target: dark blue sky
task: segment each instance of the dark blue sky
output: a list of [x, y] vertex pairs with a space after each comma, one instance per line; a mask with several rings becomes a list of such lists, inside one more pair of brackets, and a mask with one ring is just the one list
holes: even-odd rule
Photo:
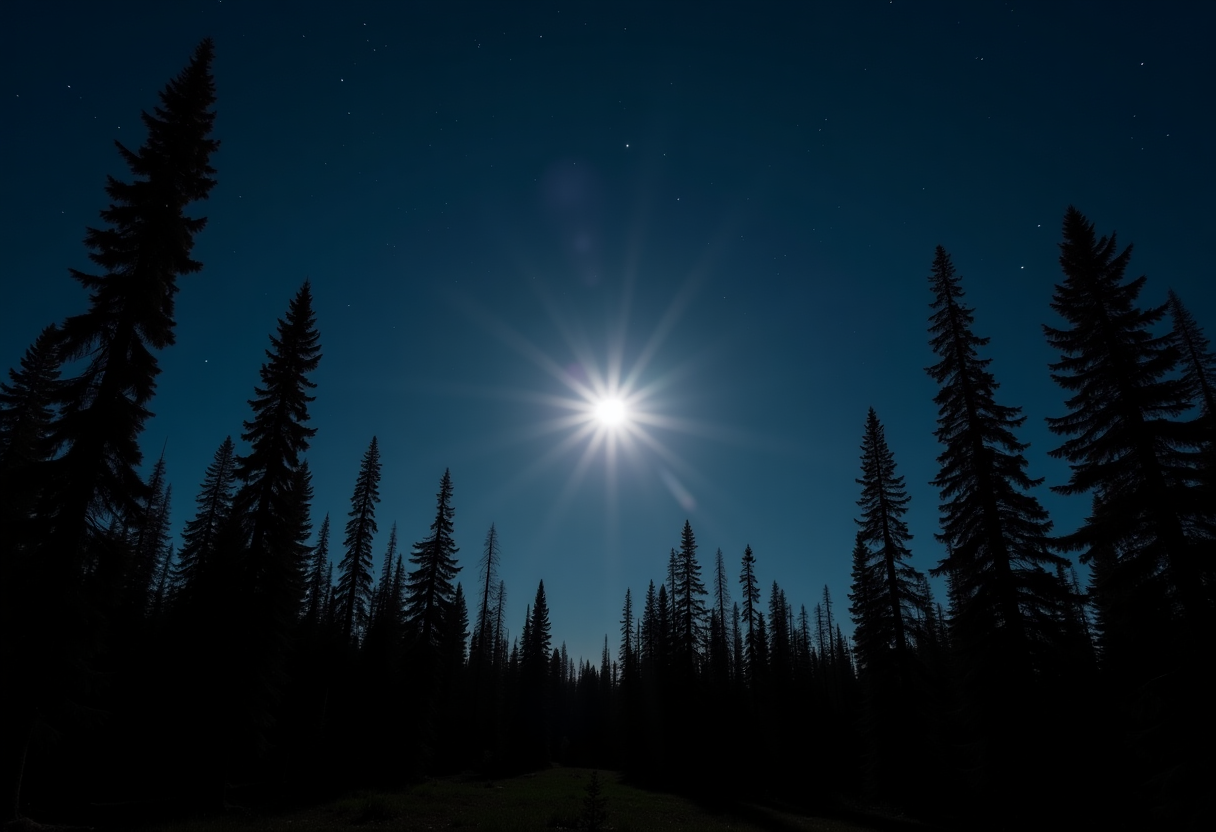
[[[1061, 532], [1079, 524], [1089, 501], [1053, 497], [1045, 486], [1068, 480], [1043, 419], [1065, 413], [1040, 325], [1059, 322], [1050, 310], [1062, 214], [1069, 203], [1135, 248], [1131, 274], [1148, 274], [1143, 303], [1161, 303], [1171, 285], [1215, 336], [1216, 278], [1210, 259], [1216, 185], [1216, 7], [1203, 3], [373, 3], [182, 2], [6, 3], [0, 15], [0, 241], [5, 302], [0, 310], [0, 361], [11, 367], [43, 326], [86, 308], [67, 267], [88, 268], [82, 236], [105, 205], [104, 175], [128, 176], [111, 142], [142, 143], [139, 116], [204, 35], [216, 39], [217, 188], [193, 213], [210, 217], [195, 250], [205, 270], [179, 281], [177, 345], [166, 352], [143, 448], [150, 463], [165, 443], [178, 527], [189, 516], [205, 466], [226, 434], [239, 435], [269, 335], [305, 276], [312, 280], [323, 349], [313, 413], [314, 522], [331, 513], [339, 542], [360, 457], [374, 433], [384, 456], [376, 566], [394, 520], [406, 545], [426, 536], [442, 471], [451, 467], [465, 588], [470, 586], [489, 522], [500, 531], [514, 634], [541, 578], [546, 582], [555, 637], [593, 660], [618, 619], [626, 585], [640, 598], [649, 579], [660, 580], [685, 518], [692, 522], [706, 573], [719, 546], [735, 578], [744, 544], [752, 544], [765, 588], [776, 578], [792, 602], [813, 607], [825, 582], [845, 609], [861, 437], [867, 407], [875, 407], [910, 490], [913, 563], [925, 572], [938, 562], [934, 384], [927, 376], [928, 272], [935, 244], [945, 245], [962, 276], [1006, 404], [1025, 408], [1030, 468]], [[649, 419], [607, 448], [559, 427], [580, 380], [607, 376], [615, 355]]]

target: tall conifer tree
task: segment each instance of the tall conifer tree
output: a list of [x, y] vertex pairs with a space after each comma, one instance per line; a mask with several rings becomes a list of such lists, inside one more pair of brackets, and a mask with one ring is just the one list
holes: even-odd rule
[[1202, 329], [1174, 291], [1169, 290], [1168, 301], [1174, 332], [1181, 352], [1182, 380], [1192, 400], [1197, 403], [1200, 411], [1199, 421], [1202, 456], [1200, 464], [1202, 485], [1208, 495], [1200, 500], [1205, 529], [1204, 534], [1209, 537], [1216, 536], [1216, 355]]
[[673, 608], [674, 652], [684, 673], [695, 673], [698, 668], [704, 639], [704, 626], [706, 614], [704, 598], [706, 590], [700, 575], [700, 567], [696, 559], [696, 542], [690, 523], [686, 520], [681, 535], [680, 549], [674, 560]]
[[1197, 638], [1211, 612], [1213, 558], [1204, 556], [1191, 534], [1202, 492], [1196, 484], [1199, 436], [1194, 424], [1178, 420], [1191, 405], [1185, 383], [1176, 374], [1179, 355], [1174, 332], [1154, 336], [1152, 328], [1165, 315], [1166, 305], [1142, 309], [1136, 303], [1147, 278], [1124, 281], [1132, 246], [1119, 251], [1115, 236], [1096, 238], [1094, 225], [1071, 205], [1064, 216], [1060, 261], [1065, 280], [1057, 285], [1051, 306], [1065, 321], [1067, 328], [1043, 327], [1049, 344], [1061, 353], [1060, 361], [1051, 365], [1053, 379], [1070, 394], [1068, 415], [1047, 419], [1050, 430], [1069, 439], [1051, 453], [1072, 463], [1069, 483], [1052, 488], [1063, 494], [1093, 494], [1092, 512], [1080, 528], [1060, 540], [1067, 549], [1080, 551], [1082, 561], [1106, 560], [1096, 568], [1094, 589], [1108, 659], [1120, 663], [1134, 656], [1161, 655], [1160, 642], [1170, 641], [1170, 621], [1178, 614], [1193, 638]]
[[347, 552], [339, 565], [339, 578], [337, 600], [342, 620], [343, 637], [349, 642], [358, 642], [367, 627], [367, 613], [372, 594], [372, 541], [377, 529], [375, 518], [375, 506], [380, 500], [378, 488], [381, 474], [381, 467], [377, 439], [373, 436], [361, 462], [352, 498], [344, 543]]
[[747, 680], [754, 684], [764, 673], [764, 657], [767, 646], [762, 644], [763, 616], [760, 606], [761, 593], [755, 571], [756, 560], [750, 545], [746, 545], [743, 556], [740, 577], [743, 605], [742, 609], [746, 672]]
[[113, 202], [100, 215], [108, 227], [88, 229], [85, 240], [92, 261], [104, 271], [97, 275], [71, 269], [72, 276], [90, 293], [90, 310], [65, 319], [59, 344], [60, 356], [67, 361], [87, 357], [85, 369], [59, 386], [56, 397], [61, 409], [53, 431], [56, 444], [64, 450], [55, 465], [58, 477], [47, 509], [56, 517], [54, 538], [48, 549], [70, 569], [84, 564], [88, 542], [115, 516], [131, 516], [145, 490], [136, 472], [142, 458], [137, 440], [147, 419], [159, 369], [154, 351], [174, 344], [174, 303], [178, 276], [199, 272], [203, 264], [191, 258], [194, 236], [205, 227], [206, 218], [190, 218], [183, 212], [190, 203], [207, 197], [215, 182], [209, 160], [219, 143], [209, 137], [214, 117], [213, 46], [210, 40], [201, 41], [186, 68], [159, 93], [160, 104], [141, 117], [148, 134], [144, 145], [134, 152], [115, 142], [134, 179], [128, 183], [109, 176], [105, 190]]
[[327, 513], [319, 529], [316, 543], [312, 549], [307, 588], [305, 610], [305, 620], [311, 624], [317, 624], [323, 620], [331, 582], [331, 564], [329, 560], [330, 519]]
[[[211, 611], [216, 623], [226, 629], [233, 648], [222, 709], [225, 718], [223, 742], [232, 750], [261, 754], [268, 741], [267, 729], [274, 723], [274, 706], [282, 690], [284, 661], [301, 612], [309, 554], [311, 476], [304, 455], [316, 430], [308, 426], [311, 382], [307, 376], [315, 370], [321, 358], [309, 282], [305, 281], [290, 303], [285, 317], [280, 319], [260, 371], [261, 384], [250, 402], [254, 417], [244, 422], [243, 440], [250, 444], [250, 453], [236, 458], [235, 472], [239, 487], [234, 498], [231, 528], [224, 533], [230, 547], [225, 602]], [[241, 758], [228, 756], [229, 766]]]
[[231, 511], [235, 481], [235, 447], [231, 437], [226, 437], [217, 450], [206, 472], [196, 500], [197, 509], [194, 518], [186, 523], [182, 533], [182, 546], [178, 554], [178, 562], [172, 578], [171, 598], [186, 604], [211, 566], [218, 548], [221, 531], [228, 523]]
[[170, 547], [169, 534], [171, 503], [171, 487], [165, 482], [165, 460], [162, 453], [149, 477], [146, 494], [137, 516], [132, 518], [130, 544], [133, 557], [131, 566], [127, 571], [125, 604], [136, 617], [142, 616], [150, 607], [155, 591], [156, 577], [164, 565]]
[[[26, 557], [45, 533], [45, 529], [34, 530], [37, 524], [35, 509], [47, 477], [48, 462], [55, 453], [51, 438], [54, 390], [61, 374], [58, 349], [59, 329], [53, 325], [45, 328], [21, 359], [19, 369], [9, 369], [10, 383], [0, 383], [0, 494], [4, 495], [0, 510], [0, 539], [4, 542], [0, 554], [0, 593], [12, 592], [22, 581], [15, 559]], [[5, 609], [13, 611], [15, 602], [0, 594], [0, 602]]]
[[712, 581], [713, 607], [711, 614], [712, 628], [709, 650], [709, 657], [716, 681], [722, 686], [729, 680], [732, 668], [728, 611], [730, 600], [729, 581], [725, 566], [722, 552], [720, 548], [716, 550], [714, 571]]
[[[8, 674], [25, 682], [16, 687], [14, 742], [3, 744], [23, 763], [29, 735], [77, 689], [104, 627], [96, 626], [125, 579], [126, 549], [109, 528], [135, 512], [146, 489], [137, 472], [142, 460], [138, 440], [148, 416], [159, 368], [155, 352], [174, 343], [174, 299], [177, 277], [199, 271], [202, 264], [190, 257], [195, 237], [207, 220], [184, 215], [191, 202], [206, 198], [215, 182], [209, 160], [219, 143], [209, 137], [214, 117], [213, 44], [202, 40], [185, 69], [159, 93], [160, 104], [141, 116], [148, 137], [136, 152], [115, 143], [133, 178], [129, 183], [108, 176], [106, 191], [112, 202], [100, 215], [107, 227], [87, 229], [85, 240], [98, 275], [71, 269], [71, 276], [90, 293], [89, 310], [66, 319], [56, 340], [56, 358], [64, 362], [85, 359], [82, 372], [55, 385], [52, 398], [58, 410], [49, 434], [58, 455], [47, 467], [46, 487], [39, 490], [37, 514], [48, 522], [38, 537], [37, 551], [19, 577], [20, 593], [6, 598], [0, 658]], [[21, 788], [18, 778], [10, 814], [15, 816]], [[16, 637], [16, 621], [22, 622], [24, 635]]]
[[290, 302], [286, 317], [280, 320], [260, 372], [261, 383], [250, 403], [254, 419], [245, 422], [242, 438], [251, 445], [249, 455], [237, 456], [236, 477], [241, 483], [234, 500], [234, 517], [241, 530], [246, 587], [257, 597], [256, 607], [282, 627], [295, 620], [302, 597], [305, 550], [303, 539], [306, 533], [301, 522], [308, 509], [303, 499], [309, 486], [299, 477], [305, 465], [302, 457], [317, 429], [309, 427], [308, 405], [316, 398], [307, 393], [316, 386], [308, 377], [317, 367], [321, 357], [309, 283], [307, 279]]
[[903, 477], [896, 474], [894, 457], [885, 440], [885, 431], [871, 407], [868, 412], [862, 443], [862, 477], [856, 481], [863, 488], [858, 504], [863, 513], [856, 522], [860, 528], [859, 541], [868, 557], [864, 566], [870, 591], [878, 594], [870, 610], [881, 613], [876, 634], [895, 654], [898, 661], [902, 662], [907, 651], [910, 625], [926, 602], [919, 593], [921, 575], [906, 562], [911, 553], [905, 543], [912, 537], [903, 518], [910, 500], [906, 492]]
[[453, 527], [452, 484], [449, 470], [445, 470], [437, 497], [436, 511], [430, 535], [415, 545], [409, 561], [417, 567], [409, 573], [406, 586], [406, 615], [414, 636], [421, 646], [438, 649], [442, 641], [444, 614], [454, 595], [453, 581], [460, 568], [456, 563], [455, 556], [458, 551], [453, 538]]
[[59, 330], [52, 324], [44, 329], [22, 357], [19, 369], [9, 369], [9, 382], [0, 384], [0, 476], [5, 485], [6, 504], [30, 490], [30, 468], [51, 458], [53, 450], [50, 440], [53, 413], [52, 404], [55, 387], [60, 375]]
[[1216, 352], [1212, 351], [1211, 346], [1201, 327], [1176, 293], [1172, 289], [1167, 292], [1169, 309], [1178, 346], [1181, 354], [1182, 378], [1188, 394], [1198, 403], [1203, 418], [1216, 421]]
[[1056, 618], [1066, 599], [1049, 571], [1064, 562], [1049, 552], [1051, 524], [1046, 511], [1029, 491], [1043, 481], [1026, 475], [1025, 445], [1013, 433], [1026, 421], [1020, 409], [997, 404], [995, 394], [998, 385], [988, 368], [991, 361], [977, 354], [990, 340], [973, 334], [974, 311], [964, 304], [964, 293], [947, 251], [938, 245], [929, 280], [934, 295], [930, 345], [940, 361], [926, 370], [941, 387], [934, 399], [939, 408], [937, 439], [945, 447], [939, 456], [940, 472], [932, 482], [941, 492], [941, 539], [949, 554], [932, 573], [953, 575], [957, 603], [953, 611], [954, 625], [971, 673], [981, 662], [1008, 679], [1009, 673], [1027, 680], [1033, 671], [1034, 658], [1056, 642]]
[[397, 528], [395, 522], [391, 527], [380, 577], [374, 589], [372, 602], [369, 612], [369, 617], [374, 624], [379, 618], [388, 601], [388, 594], [392, 592], [392, 585], [395, 559], [397, 555]]
[[495, 602], [494, 595], [497, 585], [497, 572], [501, 555], [498, 534], [492, 522], [486, 536], [480, 563], [481, 575], [477, 615], [470, 658], [475, 675], [480, 675], [482, 666], [487, 661], [493, 662], [494, 635], [493, 620]]

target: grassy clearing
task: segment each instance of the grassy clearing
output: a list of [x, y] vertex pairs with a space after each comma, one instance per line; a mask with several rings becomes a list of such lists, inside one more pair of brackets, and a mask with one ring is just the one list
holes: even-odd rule
[[[373, 830], [476, 830], [487, 832], [535, 832], [539, 830], [578, 830], [591, 770], [575, 768], [556, 768], [528, 775], [493, 781], [444, 779], [418, 784], [397, 792], [363, 791], [320, 806], [285, 813], [265, 814], [231, 814], [218, 818], [192, 820], [158, 828], [179, 832], [268, 832], [273, 829], [294, 832], [329, 832]], [[599, 772], [608, 812], [606, 828], [618, 832], [642, 832], [646, 830], [705, 832], [868, 832], [868, 827], [828, 819], [803, 817], [751, 805], [714, 813], [690, 800], [670, 794], [647, 791], [621, 783], [616, 773]]]

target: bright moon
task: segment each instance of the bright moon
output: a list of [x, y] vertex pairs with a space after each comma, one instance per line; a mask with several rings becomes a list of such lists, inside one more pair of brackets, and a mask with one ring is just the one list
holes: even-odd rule
[[597, 403], [595, 407], [595, 415], [598, 421], [603, 424], [609, 426], [613, 426], [621, 424], [625, 418], [625, 407], [623, 402], [618, 399], [605, 399]]

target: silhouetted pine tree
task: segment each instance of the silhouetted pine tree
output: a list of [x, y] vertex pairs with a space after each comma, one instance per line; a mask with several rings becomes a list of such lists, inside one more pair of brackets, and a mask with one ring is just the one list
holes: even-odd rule
[[[1052, 489], [1064, 494], [1093, 493], [1093, 512], [1079, 529], [1060, 540], [1066, 548], [1080, 551], [1083, 563], [1108, 552], [1102, 581], [1093, 585], [1108, 663], [1163, 655], [1162, 642], [1180, 643], [1169, 628], [1176, 609], [1193, 639], [1210, 616], [1213, 558], [1201, 556], [1197, 543], [1188, 533], [1200, 511], [1196, 503], [1201, 491], [1195, 487], [1198, 436], [1194, 426], [1176, 419], [1190, 407], [1187, 385], [1175, 375], [1179, 356], [1174, 333], [1154, 337], [1151, 328], [1165, 315], [1165, 305], [1142, 310], [1135, 304], [1146, 277], [1123, 282], [1132, 246], [1118, 253], [1115, 236], [1096, 239], [1093, 224], [1071, 205], [1064, 218], [1060, 263], [1066, 279], [1057, 285], [1051, 307], [1070, 325], [1065, 329], [1043, 326], [1050, 345], [1063, 353], [1052, 367], [1054, 380], [1070, 393], [1068, 416], [1047, 419], [1053, 433], [1071, 437], [1051, 453], [1072, 463], [1070, 482]], [[1113, 620], [1125, 617], [1140, 623], [1124, 629]], [[1136, 641], [1120, 645], [1115, 630]]]
[[[941, 532], [936, 538], [946, 544], [948, 554], [931, 573], [953, 576], [952, 624], [966, 692], [964, 700], [970, 727], [978, 736], [997, 740], [986, 765], [1009, 759], [1039, 719], [1028, 711], [1044, 698], [1035, 689], [1043, 672], [1059, 668], [1064, 645], [1058, 621], [1069, 600], [1052, 571], [1065, 562], [1049, 552], [1051, 524], [1046, 511], [1029, 491], [1043, 481], [1026, 475], [1025, 445], [1013, 433], [1025, 420], [1020, 409], [1001, 405], [994, 399], [998, 385], [977, 350], [990, 340], [973, 334], [973, 310], [964, 304], [964, 293], [947, 251], [938, 245], [929, 280], [934, 295], [930, 345], [940, 360], [926, 371], [941, 387], [934, 400], [939, 408], [937, 439], [943, 445], [938, 476], [931, 482], [941, 491]], [[922, 633], [930, 645], [920, 653], [940, 676], [945, 672], [944, 653], [932, 605], [925, 606]], [[993, 773], [1002, 782], [1028, 773], [1024, 767], [1019, 773]], [[923, 582], [919, 594], [928, 602], [928, 584]]]
[[673, 591], [673, 656], [685, 678], [692, 678], [698, 672], [704, 640], [704, 623], [706, 616], [704, 598], [706, 590], [700, 575], [700, 567], [695, 557], [696, 549], [695, 537], [687, 519], [681, 534], [681, 547], [674, 560]]
[[1178, 334], [1154, 335], [1152, 329], [1164, 316], [1167, 304], [1142, 310], [1136, 303], [1146, 277], [1124, 281], [1132, 247], [1118, 251], [1115, 235], [1096, 239], [1093, 224], [1071, 205], [1064, 216], [1060, 261], [1065, 280], [1056, 286], [1052, 306], [1069, 328], [1043, 327], [1049, 344], [1061, 352], [1061, 361], [1051, 365], [1054, 380], [1070, 393], [1067, 416], [1047, 419], [1050, 430], [1069, 439], [1050, 453], [1071, 463], [1070, 482], [1052, 489], [1067, 495], [1090, 493], [1092, 510], [1082, 526], [1060, 542], [1092, 565], [1091, 586], [1100, 625], [1103, 665], [1109, 679], [1103, 689], [1116, 695], [1134, 755], [1117, 773], [1149, 787], [1165, 811], [1199, 816], [1206, 814], [1214, 775], [1209, 750], [1216, 736], [1210, 705], [1202, 695], [1204, 672], [1194, 659], [1211, 645], [1216, 574], [1213, 542], [1204, 526], [1212, 511], [1201, 474], [1201, 423], [1178, 419], [1192, 406], [1185, 379], [1178, 376]]
[[915, 723], [907, 714], [923, 707], [909, 643], [928, 600], [921, 595], [922, 575], [905, 562], [910, 554], [905, 542], [912, 538], [902, 517], [909, 501], [902, 476], [896, 475], [894, 457], [887, 445], [883, 428], [872, 407], [868, 413], [862, 444], [862, 493], [858, 503], [862, 511], [853, 558], [852, 609], [865, 703], [862, 727], [868, 749], [867, 770], [869, 787], [898, 805], [924, 799], [918, 785], [924, 771], [904, 772], [903, 756], [908, 748], [924, 741], [924, 727]]
[[665, 584], [660, 584], [655, 603], [656, 615], [654, 631], [654, 637], [656, 656], [656, 678], [660, 680], [660, 687], [665, 689], [671, 665], [672, 655], [672, 633], [671, 608], [667, 589]]
[[[15, 689], [16, 741], [3, 743], [21, 760], [32, 727], [60, 712], [66, 697], [74, 696], [104, 627], [101, 620], [122, 584], [127, 551], [108, 531], [113, 519], [131, 517], [145, 490], [137, 472], [142, 460], [138, 440], [147, 419], [159, 369], [154, 352], [174, 343], [174, 298], [177, 276], [197, 272], [202, 265], [190, 257], [194, 236], [206, 222], [183, 215], [187, 204], [206, 197], [214, 183], [208, 159], [219, 143], [208, 138], [213, 120], [212, 42], [200, 42], [188, 66], [159, 93], [160, 105], [141, 116], [148, 138], [136, 152], [116, 145], [132, 175], [132, 183], [109, 177], [105, 188], [112, 204], [100, 214], [107, 227], [88, 230], [84, 241], [101, 274], [70, 273], [90, 294], [89, 310], [64, 320], [55, 357], [64, 362], [87, 359], [81, 373], [54, 385], [52, 399], [59, 409], [51, 430], [51, 444], [60, 454], [49, 464], [37, 514], [48, 521], [37, 550], [6, 607], [0, 656], [7, 673], [26, 682]], [[14, 640], [9, 621], [22, 621], [26, 635]], [[5, 813], [16, 814], [16, 801]]]
[[520, 667], [520, 703], [523, 720], [523, 734], [520, 741], [525, 760], [533, 763], [546, 761], [548, 753], [548, 721], [552, 695], [550, 677], [556, 675], [558, 683], [563, 673], [559, 656], [557, 671], [551, 674], [551, 626], [543, 580], [541, 580], [527, 619], [521, 644]]
[[467, 754], [471, 734], [468, 715], [470, 705], [466, 680], [469, 619], [462, 586], [458, 581], [452, 600], [445, 612], [441, 650], [443, 666], [441, 672], [436, 725], [440, 740], [437, 744], [440, 765], [451, 767], [457, 765]]
[[352, 498], [344, 543], [347, 552], [339, 565], [339, 577], [337, 601], [342, 621], [342, 634], [348, 643], [358, 643], [366, 629], [368, 607], [372, 596], [372, 540], [378, 529], [375, 520], [375, 506], [380, 500], [378, 489], [381, 469], [377, 440], [373, 436], [361, 462]]
[[[866, 742], [865, 756], [868, 789], [876, 789], [880, 784], [875, 782], [880, 764], [879, 746], [881, 729], [877, 725], [880, 717], [889, 715], [881, 713], [883, 700], [877, 694], [885, 693], [891, 686], [892, 677], [891, 644], [891, 607], [881, 590], [882, 576], [870, 550], [859, 531], [856, 536], [852, 557], [852, 582], [849, 596], [854, 628], [853, 640], [858, 663], [858, 671], [863, 688], [865, 710], [862, 715], [862, 732]], [[828, 643], [834, 657], [833, 633], [828, 627]]]
[[260, 371], [261, 384], [250, 402], [254, 418], [244, 422], [243, 440], [250, 444], [250, 454], [236, 457], [236, 477], [240, 484], [233, 502], [232, 521], [238, 537], [236, 573], [238, 584], [231, 588], [233, 609], [222, 612], [240, 646], [234, 662], [230, 694], [232, 743], [235, 748], [252, 741], [251, 751], [264, 750], [267, 727], [273, 723], [272, 708], [280, 693], [282, 666], [293, 628], [299, 617], [309, 554], [311, 483], [306, 461], [302, 457], [317, 429], [308, 427], [308, 404], [315, 399], [306, 392], [316, 386], [307, 377], [318, 365], [321, 358], [309, 282], [305, 281], [290, 303], [285, 318], [280, 319]]
[[[165, 612], [171, 589], [171, 576], [176, 564], [176, 550], [174, 545], [170, 543], [166, 548], [158, 568], [149, 614], [149, 618], [158, 618]], [[171, 487], [167, 488], [166, 504], [171, 496]]]
[[145, 489], [136, 472], [142, 459], [137, 439], [148, 416], [159, 368], [154, 352], [174, 344], [174, 300], [177, 276], [198, 272], [203, 265], [190, 257], [195, 235], [205, 227], [206, 218], [188, 218], [182, 211], [193, 201], [206, 198], [215, 182], [209, 160], [219, 143], [209, 137], [213, 121], [214, 85], [210, 70], [214, 49], [210, 39], [200, 42], [188, 66], [159, 93], [160, 105], [140, 116], [148, 132], [144, 145], [134, 152], [115, 142], [134, 179], [128, 183], [108, 176], [106, 191], [113, 202], [100, 215], [108, 227], [88, 230], [85, 240], [92, 261], [104, 271], [97, 275], [71, 270], [72, 276], [91, 294], [89, 311], [65, 319], [58, 352], [64, 361], [88, 357], [84, 371], [60, 384], [54, 396], [61, 409], [54, 430], [54, 443], [64, 451], [56, 461], [56, 486], [46, 508], [56, 516], [55, 533], [47, 548], [55, 559], [67, 559], [68, 570], [81, 567], [87, 558], [85, 548], [112, 515], [132, 516]]
[[714, 571], [712, 580], [713, 606], [711, 613], [712, 632], [709, 647], [709, 658], [715, 682], [720, 689], [726, 689], [733, 672], [728, 617], [728, 608], [730, 604], [729, 580], [724, 564], [723, 554], [720, 548], [716, 550]]
[[632, 687], [636, 682], [636, 657], [637, 647], [633, 640], [634, 622], [633, 605], [631, 595], [631, 590], [627, 587], [620, 621], [621, 643], [618, 655], [621, 669], [621, 685], [623, 691]]
[[762, 643], [763, 616], [759, 606], [761, 595], [755, 571], [756, 558], [748, 544], [743, 555], [740, 581], [743, 601], [742, 616], [744, 631], [744, 660], [746, 668], [746, 680], [754, 686], [765, 674], [764, 656], [767, 647]]
[[1168, 293], [1168, 305], [1178, 346], [1181, 352], [1182, 378], [1188, 394], [1199, 405], [1203, 418], [1216, 421], [1216, 357], [1204, 332], [1176, 293], [1171, 289]]
[[172, 578], [171, 596], [175, 605], [189, 606], [206, 574], [213, 567], [222, 531], [228, 523], [231, 512], [235, 479], [235, 448], [231, 437], [226, 437], [217, 450], [206, 472], [196, 500], [196, 514], [185, 526], [182, 533], [182, 546], [178, 554], [178, 562]]
[[505, 614], [507, 599], [505, 581], [500, 580], [496, 594], [496, 602], [494, 614], [494, 631], [496, 663], [500, 667], [505, 666], [507, 658], [507, 635]]
[[169, 535], [171, 500], [171, 487], [165, 483], [165, 461], [162, 453], [149, 477], [144, 498], [137, 515], [131, 518], [130, 545], [133, 560], [127, 572], [124, 604], [133, 617], [141, 618], [150, 607], [154, 595], [156, 578], [169, 551]]
[[497, 574], [500, 558], [500, 545], [494, 522], [487, 533], [480, 565], [480, 589], [476, 622], [470, 652], [470, 665], [476, 684], [480, 686], [496, 663], [494, 618], [495, 606], [494, 594], [497, 587]]
[[1182, 380], [1192, 401], [1197, 403], [1200, 410], [1199, 423], [1203, 454], [1200, 464], [1203, 488], [1207, 492], [1198, 505], [1208, 508], [1204, 514], [1205, 535], [1209, 537], [1216, 535], [1214, 525], [1216, 510], [1216, 356], [1202, 330], [1176, 293], [1170, 290], [1168, 303], [1173, 324], [1173, 330], [1181, 352]]
[[657, 639], [658, 619], [657, 598], [653, 579], [649, 583], [643, 607], [643, 613], [641, 617], [641, 637], [639, 641], [639, 650], [643, 672], [649, 676], [653, 674], [658, 658]]
[[29, 558], [46, 532], [35, 512], [48, 472], [47, 462], [55, 453], [50, 437], [53, 414], [52, 395], [60, 373], [57, 326], [50, 326], [43, 330], [21, 359], [20, 368], [8, 370], [11, 383], [0, 383], [0, 495], [0, 585], [0, 614], [3, 618], [5, 650], [9, 642], [10, 625], [15, 627], [17, 619], [8, 617], [22, 607], [20, 599], [10, 593], [24, 593], [28, 579]]
[[406, 584], [406, 617], [413, 637], [423, 649], [438, 649], [442, 641], [443, 616], [454, 595], [453, 579], [460, 570], [454, 558], [458, 550], [452, 538], [454, 509], [451, 504], [453, 489], [449, 470], [445, 470], [438, 493], [435, 519], [431, 525], [431, 534], [415, 545], [409, 561], [417, 567], [410, 572]]
[[909, 622], [914, 619], [925, 603], [918, 590], [921, 576], [914, 568], [904, 562], [911, 554], [906, 545], [911, 536], [903, 519], [909, 501], [902, 476], [896, 475], [894, 458], [886, 443], [884, 429], [872, 407], [868, 413], [862, 444], [862, 478], [855, 481], [863, 488], [858, 504], [862, 511], [861, 518], [856, 521], [860, 528], [859, 542], [865, 547], [868, 559], [865, 565], [873, 591], [877, 598], [876, 607], [886, 607], [880, 619], [877, 644], [884, 644], [894, 652], [898, 661], [902, 661], [908, 647]]
[[733, 680], [737, 685], [743, 681], [746, 675], [745, 666], [745, 653], [743, 643], [743, 632], [740, 622], [740, 611], [738, 603], [732, 603], [732, 618], [731, 633]]
[[[10, 383], [0, 383], [0, 481], [5, 497], [2, 517], [24, 517], [29, 511], [22, 509], [39, 493], [34, 468], [51, 458], [53, 451], [50, 435], [53, 416], [52, 398], [60, 373], [58, 351], [59, 329], [53, 325], [45, 328], [23, 356], [18, 369], [9, 369]], [[7, 524], [1, 532], [10, 540]]]
[[250, 454], [236, 457], [236, 477], [241, 483], [234, 500], [234, 517], [242, 530], [244, 567], [250, 589], [257, 597], [259, 608], [273, 619], [277, 630], [295, 619], [301, 599], [303, 574], [301, 517], [303, 484], [298, 479], [305, 452], [317, 429], [308, 427], [308, 405], [316, 398], [306, 393], [317, 386], [307, 378], [317, 367], [321, 358], [309, 282], [305, 282], [290, 303], [285, 319], [280, 319], [260, 372], [262, 386], [255, 388], [255, 398], [249, 401], [254, 419], [245, 422], [242, 439], [250, 444]]
[[388, 596], [392, 591], [393, 576], [397, 545], [397, 528], [395, 522], [391, 527], [380, 577], [374, 588], [372, 602], [369, 609], [370, 626], [374, 626], [381, 617], [389, 602]]
[[770, 593], [769, 608], [770, 633], [769, 650], [771, 676], [775, 683], [784, 686], [791, 680], [793, 655], [790, 634], [788, 603], [784, 593], [774, 579]]
[[316, 543], [313, 548], [309, 573], [305, 606], [305, 620], [311, 625], [319, 624], [323, 620], [332, 578], [329, 551], [330, 521], [327, 513], [319, 529]]

